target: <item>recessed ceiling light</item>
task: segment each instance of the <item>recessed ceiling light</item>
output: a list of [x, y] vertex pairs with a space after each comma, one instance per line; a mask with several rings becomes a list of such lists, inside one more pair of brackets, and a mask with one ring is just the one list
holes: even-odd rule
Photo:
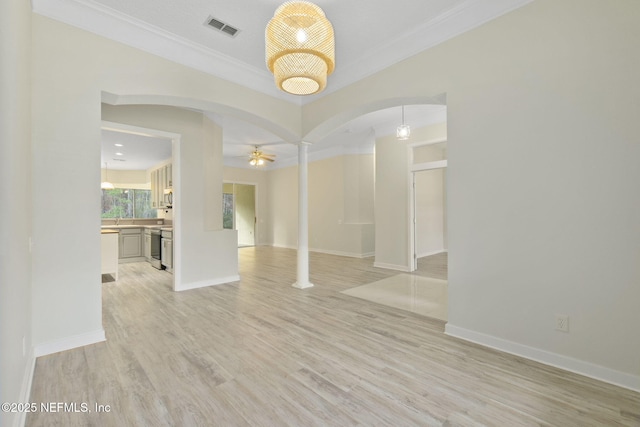
[[122, 147], [123, 145], [124, 144], [115, 143], [117, 144], [113, 144], [118, 147]]
[[122, 156], [124, 154], [119, 152], [118, 152], [114, 153], [119, 156]]

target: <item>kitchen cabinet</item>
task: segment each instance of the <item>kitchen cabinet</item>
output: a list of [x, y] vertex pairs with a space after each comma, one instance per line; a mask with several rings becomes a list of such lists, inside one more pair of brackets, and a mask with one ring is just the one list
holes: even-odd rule
[[153, 208], [157, 208], [159, 207], [157, 197], [158, 186], [157, 177], [158, 173], [157, 170], [152, 170], [150, 174], [151, 188], [151, 204]]
[[167, 188], [172, 187], [172, 164], [170, 163], [152, 170], [150, 174], [151, 184], [151, 203], [153, 208], [164, 208], [166, 205], [164, 198], [164, 190]]
[[119, 261], [130, 262], [143, 260], [143, 239], [142, 228], [121, 228], [119, 235]]
[[165, 188], [168, 188], [172, 187], [172, 163], [170, 163], [165, 166]]
[[143, 253], [146, 260], [150, 262], [151, 256], [151, 230], [147, 228], [144, 231], [144, 249]]
[[101, 230], [101, 274], [112, 274], [115, 280], [118, 281], [118, 269], [119, 247], [119, 235], [118, 230]]
[[161, 247], [161, 263], [165, 268], [168, 272], [173, 273], [173, 246], [172, 231], [162, 230]]

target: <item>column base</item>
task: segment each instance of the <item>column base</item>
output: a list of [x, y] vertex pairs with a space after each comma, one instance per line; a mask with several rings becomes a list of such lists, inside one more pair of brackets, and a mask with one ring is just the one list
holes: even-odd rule
[[308, 282], [300, 284], [301, 283], [295, 282], [292, 286], [292, 287], [300, 289], [304, 289], [309, 288], [314, 286], [312, 283]]

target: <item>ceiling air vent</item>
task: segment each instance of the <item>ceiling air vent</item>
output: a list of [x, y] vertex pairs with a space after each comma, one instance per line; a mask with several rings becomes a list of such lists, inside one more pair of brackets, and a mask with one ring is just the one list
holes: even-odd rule
[[205, 26], [206, 25], [228, 35], [231, 37], [235, 37], [239, 33], [238, 29], [220, 20], [213, 17], [209, 16], [205, 22]]

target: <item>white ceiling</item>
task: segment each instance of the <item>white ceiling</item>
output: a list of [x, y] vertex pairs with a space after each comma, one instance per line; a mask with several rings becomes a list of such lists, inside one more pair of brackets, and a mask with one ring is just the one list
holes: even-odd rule
[[[34, 12], [69, 24], [279, 98], [301, 105], [317, 99], [387, 67], [521, 6], [533, 0], [314, 0], [324, 11], [334, 28], [336, 40], [336, 70], [329, 78], [327, 88], [323, 93], [307, 97], [290, 95], [276, 89], [264, 58], [264, 29], [282, 0], [31, 0]], [[280, 143], [277, 137], [243, 122], [226, 117], [214, 117], [223, 126], [225, 163], [233, 162], [234, 156], [248, 154], [253, 145]], [[327, 139], [337, 138], [348, 127], [354, 135], [366, 129], [374, 129], [376, 134], [393, 132], [400, 116], [399, 107], [367, 115], [348, 124]], [[427, 105], [422, 112], [418, 106], [412, 106], [407, 112], [407, 122], [416, 128], [433, 119], [429, 116], [435, 113]], [[235, 27], [241, 31], [234, 38], [204, 25], [210, 15]], [[295, 148], [282, 144], [268, 146], [265, 151], [278, 153], [278, 160], [295, 155]], [[311, 148], [310, 152], [332, 144], [326, 140]], [[113, 153], [104, 153], [108, 162]], [[134, 165], [134, 159], [130, 157], [128, 165]]]
[[102, 146], [101, 155], [101, 167], [105, 168], [105, 161], [109, 170], [146, 170], [159, 163], [172, 157], [172, 145], [171, 140], [163, 138], [157, 138], [122, 132], [107, 130], [101, 130], [101, 137]]
[[[297, 146], [286, 143], [271, 133], [248, 123], [234, 118], [210, 115], [208, 116], [223, 128], [223, 154], [226, 166], [232, 166], [246, 167], [250, 153], [255, 146], [260, 146], [263, 152], [277, 155], [277, 162], [267, 165], [271, 169], [295, 164], [297, 160]], [[373, 132], [378, 137], [394, 134], [398, 125], [401, 124], [401, 106], [377, 111], [361, 116], [338, 128], [326, 138], [310, 146], [308, 151], [312, 154], [325, 150], [333, 149], [337, 146], [343, 147], [343, 151], [354, 152], [373, 152], [373, 143], [364, 136]], [[415, 128], [423, 127], [432, 124], [446, 121], [446, 106], [440, 105], [411, 105], [405, 107], [405, 122]], [[353, 144], [357, 145], [357, 149], [352, 148]]]
[[[254, 89], [297, 103], [303, 103], [325, 95], [519, 7], [533, 0], [314, 0], [333, 24], [336, 41], [336, 69], [328, 81], [327, 89], [321, 94], [309, 97], [290, 95], [276, 89], [264, 59], [264, 31], [275, 10], [283, 1], [277, 0], [31, 0], [34, 12], [58, 20]], [[210, 15], [239, 29], [239, 33], [233, 38], [204, 25]]]

